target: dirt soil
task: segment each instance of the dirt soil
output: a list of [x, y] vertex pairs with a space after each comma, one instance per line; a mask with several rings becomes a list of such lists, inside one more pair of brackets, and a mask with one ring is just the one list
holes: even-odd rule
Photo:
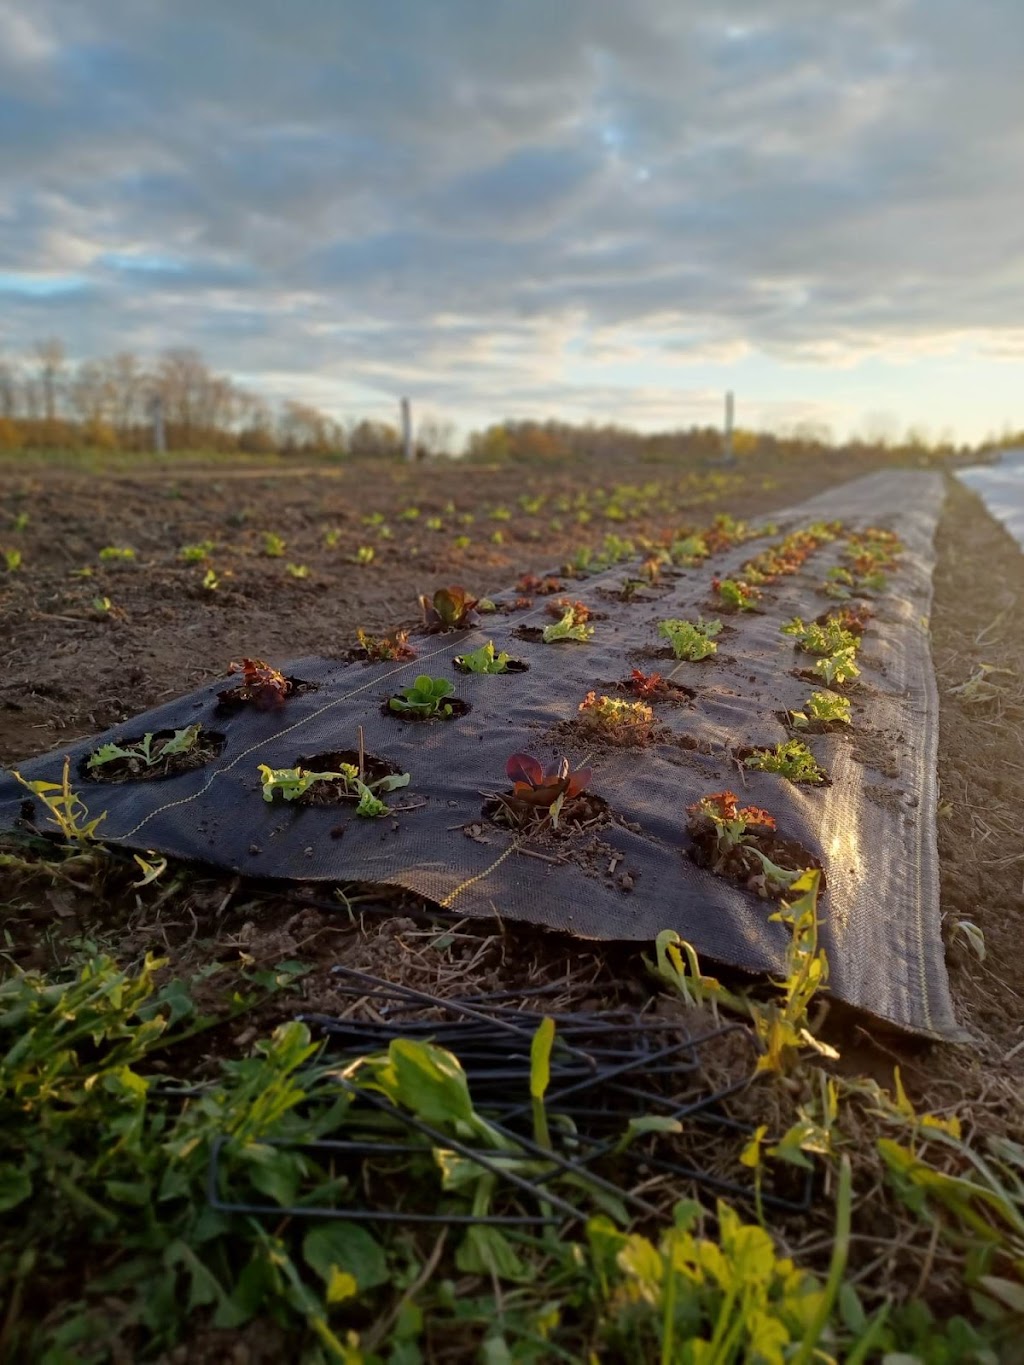
[[[0, 502], [0, 544], [22, 547], [25, 567], [0, 580], [0, 762], [8, 764], [115, 723], [227, 672], [228, 662], [248, 654], [279, 664], [306, 654], [344, 654], [359, 624], [377, 633], [414, 618], [416, 594], [452, 582], [485, 594], [507, 587], [523, 573], [549, 570], [582, 544], [598, 544], [606, 533], [634, 537], [702, 526], [719, 510], [758, 518], [862, 471], [836, 462], [812, 472], [804, 464], [709, 479], [660, 468], [486, 469], [384, 467], [309, 471], [301, 478], [219, 470], [95, 477], [52, 471], [8, 478]], [[939, 532], [931, 629], [941, 708], [939, 745], [941, 896], [954, 998], [976, 1047], [933, 1046], [880, 1032], [847, 1010], [833, 1005], [823, 1027], [842, 1050], [844, 1068], [890, 1083], [896, 1062], [914, 1102], [941, 1113], [969, 1103], [973, 1130], [1018, 1136], [1024, 1121], [1024, 694], [1024, 555], [973, 494], [953, 480]], [[202, 1077], [284, 1017], [341, 1010], [336, 962], [444, 995], [586, 983], [599, 1004], [638, 1004], [650, 998], [649, 977], [638, 949], [584, 943], [503, 922], [438, 921], [433, 907], [404, 892], [348, 884], [336, 893], [245, 882], [186, 869], [140, 893], [130, 890], [131, 865], [99, 887], [53, 886], [42, 876], [0, 896], [8, 959], [19, 967], [53, 968], [82, 936], [94, 936], [127, 964], [155, 949], [171, 959], [167, 971], [187, 977], [216, 961], [223, 971], [199, 986], [203, 1010], [220, 1011], [241, 971], [297, 959], [310, 967], [293, 992], [202, 1037], [189, 1055], [167, 1058], [173, 1070]], [[869, 1200], [858, 1218], [852, 1265], [955, 1312], [959, 1269]], [[578, 491], [622, 483], [663, 485], [649, 501], [658, 513], [577, 523], [570, 503]], [[831, 1244], [831, 1199], [774, 1230], [807, 1263], [826, 1266]], [[987, 701], [954, 692], [984, 664], [1010, 671], [988, 675], [998, 689]], [[208, 564], [183, 564], [177, 549], [208, 539], [216, 543]], [[137, 560], [101, 566], [97, 551], [108, 546], [133, 546]], [[610, 865], [594, 833], [594, 875], [628, 876], [628, 867]], [[515, 501], [525, 488], [550, 499], [540, 515], [525, 512]], [[267, 530], [288, 542], [283, 558], [262, 553]], [[984, 933], [985, 960], [972, 952], [964, 921]], [[377, 551], [368, 567], [347, 562], [361, 544]], [[376, 512], [395, 533], [390, 540], [363, 521]], [[4, 514], [30, 517], [17, 536], [4, 526]], [[201, 582], [211, 564], [221, 585], [211, 593]], [[771, 1122], [757, 1106], [751, 1090], [749, 1122]], [[293, 578], [287, 563], [309, 567], [309, 577]], [[431, 516], [442, 517], [444, 533], [424, 528]], [[278, 1359], [254, 1345], [252, 1361]], [[408, 506], [420, 507], [419, 519], [399, 518]], [[456, 548], [453, 535], [470, 535], [470, 547]], [[466, 836], [488, 838], [484, 820]], [[565, 843], [546, 856], [566, 857]]]
[[[475, 595], [504, 590], [524, 573], [548, 570], [584, 545], [598, 546], [607, 533], [633, 538], [700, 528], [720, 510], [757, 519], [875, 465], [838, 459], [821, 468], [797, 460], [742, 473], [607, 463], [543, 468], [461, 466], [455, 461], [428, 467], [380, 463], [297, 470], [146, 467], [133, 474], [91, 474], [53, 469], [5, 472], [0, 502], [0, 548], [17, 547], [24, 557], [20, 571], [0, 575], [0, 763], [7, 764], [108, 727], [226, 673], [230, 662], [248, 655], [278, 664], [307, 654], [347, 655], [360, 625], [375, 634], [418, 620], [417, 593], [458, 582]], [[215, 547], [202, 562], [185, 563], [179, 551], [209, 541]], [[527, 513], [517, 501], [525, 493], [546, 498], [540, 512]], [[100, 561], [104, 548], [135, 550], [135, 559]], [[281, 554], [267, 555], [264, 538], [269, 532], [285, 542]], [[647, 496], [604, 497], [621, 484]], [[375, 552], [369, 564], [352, 563], [361, 546]], [[205, 589], [202, 581], [212, 567], [219, 586]]]

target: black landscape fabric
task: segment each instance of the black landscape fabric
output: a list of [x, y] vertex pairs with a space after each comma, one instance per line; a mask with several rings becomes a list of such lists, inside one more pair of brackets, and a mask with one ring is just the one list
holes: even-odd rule
[[[463, 915], [522, 920], [590, 939], [647, 941], [672, 928], [704, 958], [758, 973], [782, 974], [790, 932], [771, 917], [775, 904], [694, 865], [685, 808], [705, 795], [727, 789], [776, 816], [780, 833], [806, 847], [825, 867], [828, 888], [819, 901], [833, 994], [907, 1030], [963, 1041], [951, 1004], [940, 931], [935, 823], [938, 704], [928, 640], [934, 529], [943, 498], [941, 478], [929, 472], [891, 471], [862, 478], [774, 516], [780, 535], [821, 519], [840, 519], [847, 531], [882, 525], [897, 532], [905, 548], [864, 637], [850, 732], [815, 735], [807, 741], [832, 782], [816, 788], [741, 767], [733, 751], [787, 739], [783, 720], [818, 685], [794, 674], [812, 663], [778, 627], [792, 615], [811, 620], [835, 604], [819, 592], [827, 568], [839, 562], [842, 540], [823, 546], [797, 573], [766, 588], [760, 612], [726, 616], [717, 656], [695, 664], [660, 658], [659, 620], [720, 616], [710, 598], [710, 578], [728, 576], [768, 542], [751, 540], [624, 602], [615, 596], [629, 565], [566, 584], [566, 593], [597, 612], [590, 642], [549, 644], [523, 637], [552, 622], [543, 596], [528, 610], [489, 615], [472, 631], [412, 638], [420, 656], [413, 662], [367, 664], [319, 657], [272, 663], [314, 686], [276, 709], [223, 712], [216, 694], [231, 683], [223, 679], [95, 737], [19, 766], [25, 780], [60, 780], [64, 754], [91, 814], [107, 813], [99, 834], [106, 842], [263, 877], [402, 885]], [[612, 818], [559, 841], [525, 839], [485, 817], [488, 795], [509, 791], [505, 760], [517, 750], [592, 766], [590, 793], [606, 802]], [[312, 806], [263, 799], [258, 765], [287, 769], [329, 752], [356, 749], [361, 726], [366, 750], [410, 774], [410, 785], [389, 795], [387, 818], [358, 818], [352, 805]], [[575, 723], [580, 703], [590, 690], [608, 694], [639, 665], [694, 690], [684, 705], [653, 704], [660, 735], [648, 747], [620, 749], [581, 740]], [[85, 764], [97, 745], [198, 723], [225, 737], [220, 755], [193, 771], [149, 781], [101, 784], [87, 780]], [[470, 711], [452, 720], [412, 723], [382, 712], [385, 700], [422, 673], [449, 678]], [[530, 669], [505, 675], [462, 675], [452, 659], [490, 639]], [[0, 778], [0, 829], [24, 820], [27, 792], [7, 774]], [[37, 802], [32, 819], [43, 829], [46, 814]]]

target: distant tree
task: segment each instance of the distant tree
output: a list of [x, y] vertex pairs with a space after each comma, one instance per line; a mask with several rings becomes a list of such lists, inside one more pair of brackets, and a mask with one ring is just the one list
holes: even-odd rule
[[350, 426], [347, 434], [346, 447], [349, 454], [356, 458], [398, 457], [401, 453], [401, 437], [397, 428], [387, 423], [365, 419]]
[[36, 344], [34, 350], [38, 365], [38, 373], [43, 406], [42, 416], [47, 423], [55, 422], [58, 409], [58, 399], [61, 376], [65, 360], [65, 352], [63, 344], [58, 338], [49, 338]]

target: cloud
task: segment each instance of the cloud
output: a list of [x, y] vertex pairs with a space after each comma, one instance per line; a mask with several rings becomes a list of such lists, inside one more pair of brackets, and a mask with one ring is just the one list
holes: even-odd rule
[[[844, 11], [812, 0], [637, 0], [627, 8], [614, 0], [493, 0], [485, 18], [473, 0], [391, 0], [277, 1], [162, 0], [35, 0], [31, 7], [0, 0], [0, 345], [26, 347], [42, 332], [63, 334], [74, 354], [197, 343], [216, 365], [284, 390], [287, 374], [312, 383], [336, 411], [371, 392], [411, 391], [458, 415], [500, 414], [512, 403], [601, 412], [645, 422], [672, 406], [644, 387], [642, 367], [675, 379], [699, 401], [731, 379], [730, 366], [757, 360], [766, 385], [795, 385], [774, 402], [800, 405], [798, 382], [883, 357], [916, 361], [966, 345], [987, 356], [1019, 355], [1024, 108], [1019, 79], [1024, 9], [1016, 0], [870, 0]], [[896, 386], [873, 406], [899, 406]]]

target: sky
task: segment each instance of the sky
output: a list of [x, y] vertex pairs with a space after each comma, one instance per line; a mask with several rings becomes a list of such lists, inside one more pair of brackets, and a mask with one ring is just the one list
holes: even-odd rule
[[48, 335], [62, 336], [73, 358], [194, 345], [214, 368], [274, 397], [298, 397], [342, 417], [393, 415], [398, 397], [463, 429], [514, 416], [614, 421], [649, 429], [720, 421], [724, 390], [735, 390], [738, 424], [779, 430], [824, 423], [838, 435], [920, 431], [969, 441], [1024, 424], [1024, 0], [440, 0], [0, 0], [0, 351], [19, 352]]

